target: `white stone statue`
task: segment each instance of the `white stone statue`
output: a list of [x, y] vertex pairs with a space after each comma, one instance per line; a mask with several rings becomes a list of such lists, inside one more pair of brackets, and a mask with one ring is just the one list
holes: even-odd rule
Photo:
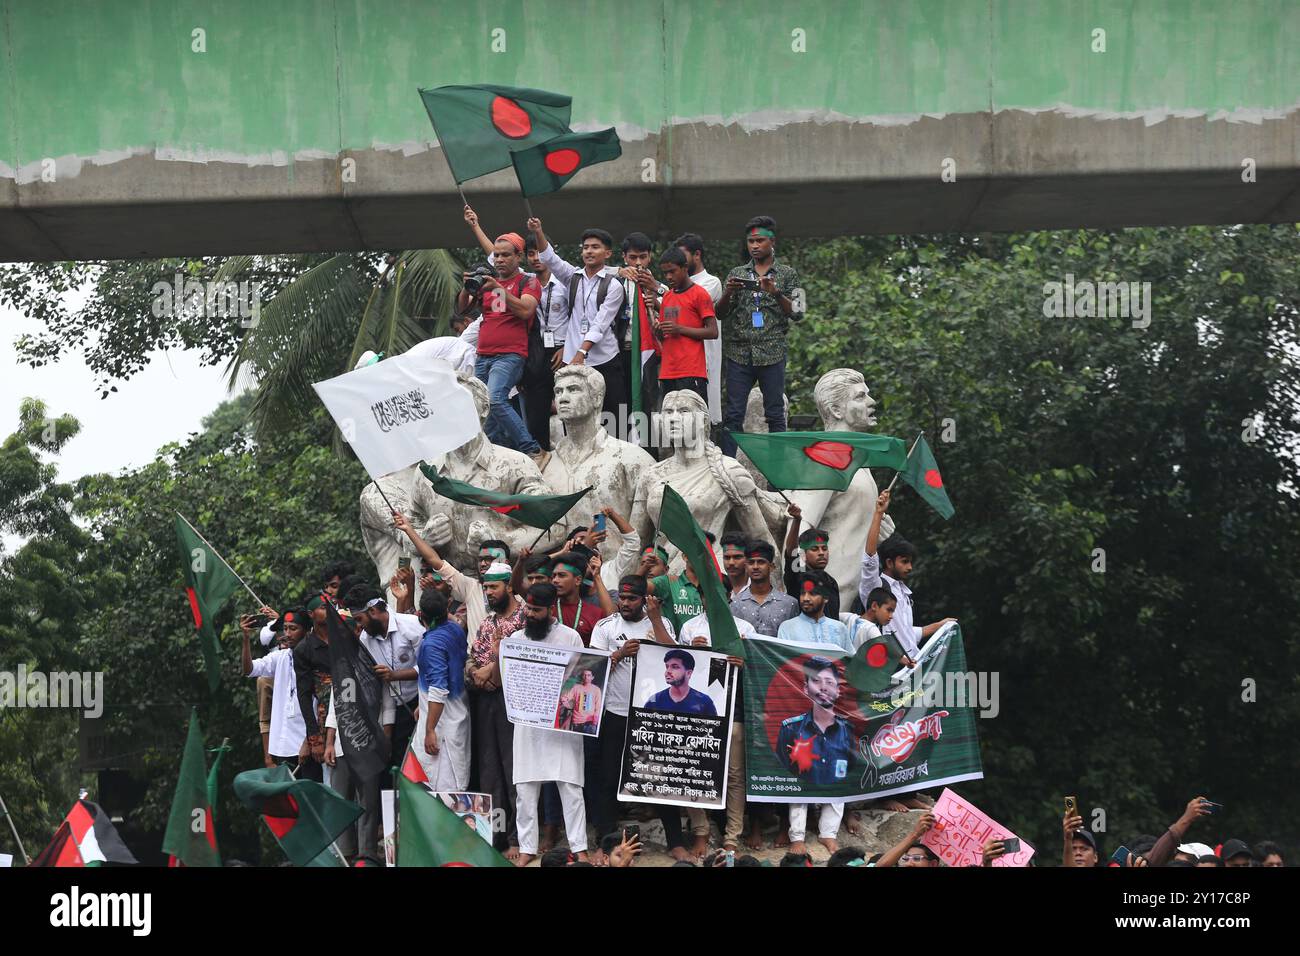
[[[756, 384], [751, 390], [747, 403], [743, 427], [746, 434], [767, 434], [769, 430], [765, 415], [761, 390]], [[742, 449], [737, 449], [736, 459], [749, 471], [759, 489], [769, 490], [769, 484], [767, 480], [752, 462]], [[789, 422], [789, 396], [782, 394], [785, 420]]]
[[[703, 529], [719, 538], [734, 527], [753, 540], [764, 540], [776, 547], [770, 528], [773, 521], [778, 524], [786, 506], [777, 496], [757, 488], [748, 471], [733, 458], [723, 455], [718, 447], [708, 440], [708, 417], [706, 402], [692, 390], [678, 390], [664, 395], [659, 427], [661, 444], [672, 449], [672, 456], [656, 463], [645, 473], [643, 494], [650, 518], [658, 527], [665, 485], [670, 485], [685, 501], [693, 516]], [[673, 556], [669, 573], [678, 573], [684, 564], [679, 556]]]
[[[828, 532], [830, 539], [830, 559], [826, 570], [839, 584], [842, 610], [848, 611], [857, 595], [863, 548], [878, 494], [877, 485], [869, 468], [862, 468], [856, 473], [847, 491], [815, 490], [791, 491], [789, 495], [802, 511], [802, 529], [806, 530], [810, 525]], [[814, 398], [821, 416], [823, 431], [866, 432], [877, 424], [873, 412], [875, 405], [862, 374], [856, 370], [841, 368], [822, 374], [814, 388]], [[881, 542], [895, 530], [892, 519], [887, 513], [882, 521], [880, 536]]]
[[[424, 525], [412, 523], [443, 558], [464, 574], [473, 575], [477, 569], [479, 542], [484, 539], [500, 539], [508, 544], [514, 555], [538, 536], [538, 530], [514, 521], [489, 509], [456, 502], [438, 495], [421, 473], [415, 483], [412, 508], [417, 512], [431, 516]], [[461, 373], [457, 379], [472, 392], [480, 420], [480, 431], [477, 436], [446, 455], [439, 474], [487, 490], [507, 494], [550, 495], [556, 492], [546, 483], [529, 455], [491, 443], [482, 428], [487, 419], [490, 403], [486, 385], [472, 376]], [[563, 538], [563, 527], [559, 524], [539, 542], [539, 547]]]
[[[636, 533], [637, 541], [628, 543], [633, 547], [651, 540], [652, 526], [646, 509], [641, 479], [656, 461], [650, 454], [637, 445], [613, 437], [599, 424], [605, 390], [604, 378], [594, 369], [585, 365], [567, 365], [556, 371], [554, 388], [557, 416], [564, 424], [564, 434], [553, 443], [553, 454], [541, 475], [557, 493], [571, 493], [593, 485], [593, 490], [576, 504], [566, 517], [567, 530], [590, 527], [594, 515], [610, 506], [627, 520]], [[623, 545], [623, 538], [613, 521], [607, 523], [607, 535], [601, 555], [609, 562]]]
[[[430, 517], [413, 498], [416, 478], [427, 484], [414, 466], [366, 483], [360, 495], [360, 521], [364, 544], [377, 573], [380, 584], [387, 592], [390, 579], [396, 571], [401, 557], [412, 557], [415, 553], [408, 538], [394, 527], [389, 506], [383, 496], [397, 509], [410, 518], [417, 528]], [[391, 606], [396, 606], [390, 590], [387, 596]], [[376, 485], [382, 488], [382, 496]]]

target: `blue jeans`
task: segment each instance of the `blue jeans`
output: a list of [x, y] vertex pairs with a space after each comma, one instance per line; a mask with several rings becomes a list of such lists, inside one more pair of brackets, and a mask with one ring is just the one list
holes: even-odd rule
[[491, 442], [529, 454], [535, 453], [541, 449], [527, 429], [518, 413], [509, 401], [509, 393], [521, 380], [525, 361], [524, 357], [516, 354], [480, 355], [476, 361], [475, 376], [487, 385], [490, 399], [490, 409], [485, 428], [486, 433]]
[[[749, 395], [756, 381], [759, 385], [763, 400], [764, 412], [769, 432], [774, 433], [786, 431], [784, 399], [785, 361], [761, 366], [744, 365], [729, 359], [724, 359], [724, 377], [726, 392], [726, 405], [724, 415], [724, 427], [731, 431], [742, 432]], [[736, 442], [724, 431], [720, 446], [724, 454], [734, 457], [737, 450]]]

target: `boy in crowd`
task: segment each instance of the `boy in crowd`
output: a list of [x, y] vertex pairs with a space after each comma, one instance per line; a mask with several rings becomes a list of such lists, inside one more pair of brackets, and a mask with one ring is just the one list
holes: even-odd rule
[[708, 403], [708, 382], [703, 341], [718, 338], [717, 322], [712, 301], [705, 290], [691, 281], [685, 255], [674, 246], [660, 256], [660, 269], [669, 290], [663, 295], [659, 319], [654, 324], [654, 333], [661, 343], [661, 360], [659, 378], [661, 396], [677, 390], [688, 389], [695, 392]]
[[733, 594], [730, 607], [732, 615], [746, 621], [761, 635], [775, 638], [782, 623], [800, 615], [799, 602], [789, 594], [776, 590], [771, 584], [771, 576], [775, 551], [771, 544], [760, 540], [748, 545], [745, 554], [749, 583]]
[[[800, 574], [813, 574], [820, 586], [829, 589], [833, 596], [827, 608], [827, 615], [838, 621], [840, 612], [839, 584], [826, 570], [830, 558], [829, 545], [829, 535], [826, 531], [810, 527], [799, 533], [801, 509], [793, 503], [788, 506], [788, 513], [791, 517], [784, 549], [785, 565], [784, 582], [787, 593], [797, 597]], [[803, 551], [804, 569], [803, 573], [793, 569], [796, 546]]]

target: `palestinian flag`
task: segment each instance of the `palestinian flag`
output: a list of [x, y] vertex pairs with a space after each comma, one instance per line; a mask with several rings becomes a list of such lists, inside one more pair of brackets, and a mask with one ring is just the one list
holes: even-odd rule
[[447, 86], [419, 91], [444, 155], [458, 184], [511, 166], [511, 152], [539, 145], [569, 131], [571, 97], [534, 89], [487, 85], [472, 86]]
[[743, 645], [730, 610], [722, 572], [702, 530], [691, 514], [689, 508], [679, 494], [667, 484], [663, 492], [659, 529], [670, 542], [676, 546], [690, 563], [697, 577], [710, 632], [712, 650], [738, 657], [744, 658]]
[[434, 792], [399, 773], [397, 780], [400, 813], [399, 822], [397, 866], [402, 867], [432, 867], [454, 865], [466, 865], [478, 867], [509, 867], [513, 866], [474, 830], [469, 829], [461, 818], [444, 804]]
[[523, 195], [528, 197], [557, 191], [582, 169], [603, 162], [614, 160], [621, 156], [621, 147], [614, 127], [594, 133], [566, 133], [531, 148], [513, 151], [510, 155]]
[[888, 467], [900, 471], [906, 463], [906, 444], [899, 438], [853, 432], [788, 432], [759, 434], [728, 432], [775, 489], [792, 490], [828, 489], [846, 491], [858, 470], [864, 467]]
[[913, 448], [908, 454], [905, 467], [900, 470], [900, 478], [915, 489], [921, 497], [945, 519], [950, 519], [955, 511], [946, 493], [945, 486], [936, 461], [931, 450], [922, 433], [918, 438]]
[[93, 802], [82, 798], [73, 806], [56, 832], [53, 841], [28, 865], [43, 867], [71, 867], [98, 866], [107, 862], [134, 865], [138, 862], [126, 847], [103, 809]]
[[175, 517], [175, 527], [186, 579], [186, 590], [195, 626], [199, 633], [210, 689], [214, 693], [220, 682], [220, 643], [212, 622], [242, 585], [240, 579], [221, 556], [213, 549], [184, 517], [177, 513]]
[[233, 784], [236, 795], [244, 805], [260, 814], [291, 862], [296, 866], [310, 866], [347, 827], [353, 824], [363, 812], [360, 806], [344, 798], [328, 787], [315, 781], [294, 779], [286, 766], [246, 771], [237, 775]]
[[537, 496], [533, 495], [508, 495], [481, 489], [467, 483], [440, 476], [435, 469], [425, 463], [421, 463], [420, 469], [433, 486], [434, 491], [446, 498], [469, 505], [488, 508], [523, 524], [540, 529], [547, 529], [562, 517], [591, 490], [590, 486], [580, 491], [566, 495]]
[[428, 783], [428, 778], [412, 747], [408, 747], [399, 772], [402, 776], [413, 783]]
[[162, 846], [163, 851], [169, 855], [168, 867], [221, 866], [217, 845], [213, 807], [207, 784], [203, 740], [196, 709], [193, 709], [176, 789]]
[[900, 669], [903, 651], [895, 635], [888, 632], [862, 643], [853, 658], [846, 663], [846, 677], [851, 685], [861, 691], [871, 694], [883, 692], [890, 687], [892, 675]]

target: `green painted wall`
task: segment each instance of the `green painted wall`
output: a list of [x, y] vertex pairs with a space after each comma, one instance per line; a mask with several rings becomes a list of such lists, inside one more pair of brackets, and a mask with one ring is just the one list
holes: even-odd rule
[[[750, 0], [668, 0], [623, 4], [599, 0], [500, 0], [492, 4], [390, 0], [1, 0], [0, 161], [6, 174], [46, 157], [77, 156], [111, 162], [121, 150], [158, 148], [245, 162], [404, 144], [417, 149], [433, 137], [414, 88], [420, 85], [484, 82], [537, 86], [572, 94], [575, 124], [618, 124], [625, 136], [699, 118], [771, 125], [809, 111], [863, 119], [1017, 108], [1160, 114], [1172, 110], [1209, 114], [1242, 109], [1278, 113], [1300, 104], [1300, 3], [1295, 0], [879, 0], [756, 4]], [[206, 29], [207, 53], [191, 53], [191, 29]], [[1090, 51], [1095, 26], [1107, 31], [1107, 53]], [[506, 29], [506, 53], [491, 52], [491, 30]], [[791, 30], [806, 30], [807, 53], [792, 53]]]

